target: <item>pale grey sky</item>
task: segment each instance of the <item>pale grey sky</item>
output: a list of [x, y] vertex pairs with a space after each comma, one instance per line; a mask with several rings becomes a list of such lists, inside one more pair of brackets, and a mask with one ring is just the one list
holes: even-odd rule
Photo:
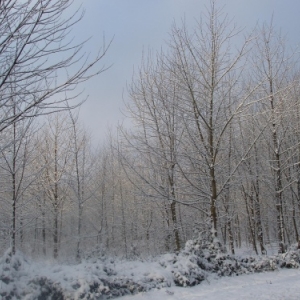
[[[103, 61], [104, 65], [112, 65], [109, 70], [85, 84], [85, 93], [89, 95], [89, 99], [81, 108], [81, 119], [92, 134], [95, 143], [103, 141], [109, 126], [113, 128], [124, 119], [120, 111], [124, 109], [123, 98], [127, 100], [126, 84], [131, 82], [134, 67], [139, 67], [143, 50], [151, 49], [155, 51], [165, 46], [165, 42], [168, 38], [168, 33], [174, 20], [178, 23], [184, 16], [188, 21], [199, 17], [204, 10], [209, 0], [78, 0], [77, 3], [82, 2], [83, 7], [86, 11], [85, 17], [72, 33], [79, 39], [92, 36], [88, 44], [88, 50], [94, 51], [102, 44], [103, 34], [108, 42], [114, 36], [113, 42]], [[274, 23], [277, 28], [282, 28], [282, 32], [286, 33], [292, 46], [300, 45], [300, 0], [219, 0], [219, 5], [224, 6], [224, 10], [229, 16], [233, 17], [238, 26], [251, 30], [257, 22], [269, 22], [274, 14]]]

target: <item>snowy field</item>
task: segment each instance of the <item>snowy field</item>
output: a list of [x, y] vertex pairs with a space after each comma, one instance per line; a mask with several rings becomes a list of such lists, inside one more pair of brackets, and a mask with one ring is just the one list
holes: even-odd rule
[[189, 288], [172, 287], [165, 289], [151, 291], [146, 293], [142, 293], [134, 296], [126, 296], [119, 299], [125, 300], [198, 300], [202, 299], [209, 300], [262, 300], [266, 299], [279, 300], [300, 300], [300, 269], [292, 270], [282, 270], [271, 272], [245, 275], [233, 277], [225, 277], [215, 280], [205, 281], [199, 285]]

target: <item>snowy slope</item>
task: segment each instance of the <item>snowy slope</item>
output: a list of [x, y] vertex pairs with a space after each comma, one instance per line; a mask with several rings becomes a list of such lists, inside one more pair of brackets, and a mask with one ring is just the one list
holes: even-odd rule
[[171, 287], [139, 294], [134, 296], [127, 296], [120, 298], [123, 300], [198, 300], [202, 299], [209, 300], [262, 300], [266, 299], [279, 300], [300, 300], [300, 269], [294, 270], [283, 270], [271, 272], [245, 275], [233, 277], [225, 277], [204, 282], [200, 285], [189, 288]]

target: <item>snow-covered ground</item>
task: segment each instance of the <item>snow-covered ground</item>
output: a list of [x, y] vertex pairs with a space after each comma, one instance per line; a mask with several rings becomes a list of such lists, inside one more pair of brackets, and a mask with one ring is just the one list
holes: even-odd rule
[[300, 300], [300, 269], [294, 269], [290, 270], [282, 269], [282, 270], [270, 272], [244, 275], [233, 277], [225, 277], [202, 282], [201, 284], [190, 288], [172, 287], [159, 290], [155, 290], [133, 296], [127, 296], [120, 298], [123, 300], [198, 300], [202, 299], [209, 300], [262, 300], [266, 299], [277, 300]]
[[219, 242], [203, 243], [199, 240], [192, 240], [187, 242], [184, 249], [177, 254], [165, 254], [148, 260], [123, 260], [101, 256], [87, 259], [81, 263], [72, 265], [32, 261], [21, 253], [12, 256], [10, 249], [0, 258], [0, 300], [68, 300], [110, 299], [122, 296], [124, 300], [172, 300], [189, 300], [198, 299], [214, 300], [239, 299], [243, 300], [250, 299], [258, 300], [269, 299], [275, 300], [284, 299], [291, 300], [296, 299], [300, 300], [300, 250], [297, 245], [291, 246], [287, 253], [267, 256], [238, 255], [234, 256], [227, 253]]

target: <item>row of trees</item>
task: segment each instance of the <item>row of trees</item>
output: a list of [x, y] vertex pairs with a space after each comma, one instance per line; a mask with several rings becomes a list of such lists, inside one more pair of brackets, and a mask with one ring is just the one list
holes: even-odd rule
[[[124, 172], [117, 144], [111, 138], [105, 147], [100, 150], [92, 150], [90, 136], [81, 124], [73, 111], [51, 114], [39, 128], [36, 123], [25, 129], [20, 121], [15, 128], [17, 138], [2, 152], [0, 164], [1, 169], [2, 187], [0, 194], [0, 199], [3, 210], [1, 217], [1, 230], [0, 243], [2, 252], [10, 246], [14, 249], [19, 249], [34, 256], [63, 257], [72, 257], [80, 261], [83, 253], [88, 254], [94, 251], [103, 255], [107, 250], [116, 255], [122, 254], [128, 257], [143, 252], [148, 253], [158, 253], [162, 251], [158, 242], [154, 249], [150, 245], [150, 234], [159, 229], [159, 224], [155, 225], [155, 218], [159, 223], [160, 217], [154, 216], [156, 208], [142, 199], [138, 198]], [[152, 238], [160, 238], [155, 234]]]
[[[90, 72], [103, 56], [106, 50], [89, 63], [83, 62], [73, 74], [65, 71], [77, 64], [83, 44], [73, 47], [66, 41], [66, 34], [77, 19], [63, 17], [72, 1], [28, 1], [27, 5], [17, 1], [0, 2], [3, 29], [1, 60], [1, 109], [3, 118], [0, 123], [1, 145], [0, 165], [1, 179], [0, 197], [2, 212], [0, 219], [0, 245], [3, 250], [11, 245], [13, 254], [17, 248], [34, 256], [72, 257], [80, 261], [83, 255], [103, 254], [107, 253], [129, 257], [180, 250], [186, 240], [198, 235], [213, 242], [218, 238], [233, 252], [245, 242], [257, 252], [265, 253], [268, 245], [276, 243], [279, 252], [284, 252], [286, 245], [299, 240], [300, 192], [299, 74], [297, 55], [286, 49], [286, 40], [270, 25], [263, 25], [247, 35], [234, 26], [212, 0], [206, 13], [192, 32], [185, 23], [172, 27], [167, 50], [145, 58], [129, 88], [128, 115], [134, 120], [131, 129], [118, 128], [116, 136], [111, 133], [100, 149], [93, 149], [90, 136], [78, 120], [78, 115], [69, 104], [74, 95], [73, 87], [104, 70]], [[35, 115], [49, 114], [38, 121]], [[16, 25], [8, 28], [8, 21]]]
[[[36, 211], [32, 212], [32, 207], [27, 205], [29, 194], [33, 194], [32, 186], [35, 186], [40, 191], [43, 185], [36, 186], [37, 174], [41, 171], [40, 164], [41, 157], [37, 157], [35, 151], [37, 146], [34, 141], [37, 130], [34, 126], [36, 117], [78, 106], [85, 99], [79, 99], [80, 91], [77, 87], [90, 78], [99, 74], [106, 69], [98, 65], [108, 49], [104, 46], [93, 56], [85, 52], [86, 40], [74, 44], [71, 30], [83, 17], [84, 13], [74, 7], [74, 0], [28, 0], [22, 1], [16, 0], [0, 1], [0, 129], [1, 141], [0, 145], [1, 157], [1, 206], [2, 210], [1, 219], [1, 234], [6, 240], [9, 235], [13, 254], [15, 252], [17, 235], [21, 235], [19, 240], [23, 241], [23, 227], [29, 226], [33, 222]], [[52, 192], [57, 202], [54, 206], [54, 213], [57, 213], [57, 208], [61, 200], [57, 195], [57, 188], [56, 183], [60, 181], [60, 173], [56, 169], [54, 178], [47, 178], [55, 183], [53, 189], [42, 192], [48, 194]], [[57, 248], [57, 233], [54, 233], [54, 248]], [[49, 157], [43, 157], [44, 163], [48, 163]], [[27, 216], [24, 212], [30, 208], [31, 213]], [[57, 257], [57, 250], [54, 250], [54, 256]], [[30, 164], [31, 172], [27, 171]], [[36, 193], [34, 197], [40, 197]]]
[[[247, 235], [257, 253], [259, 244], [262, 254], [266, 251], [264, 243], [277, 240], [280, 252], [284, 252], [286, 245], [299, 239], [299, 145], [299, 74], [297, 56], [287, 49], [285, 40], [272, 24], [259, 26], [249, 35], [242, 35], [215, 4], [212, 0], [206, 16], [198, 22], [195, 31], [189, 31], [185, 23], [173, 26], [167, 51], [145, 60], [129, 89], [131, 101], [128, 105], [130, 114], [139, 129], [128, 131], [122, 130], [125, 149], [130, 150], [123, 156], [125, 169], [134, 186], [146, 197], [164, 203], [170, 232], [173, 246], [178, 250], [182, 247], [184, 231], [180, 222], [180, 209], [184, 206], [199, 212], [194, 221], [202, 232], [211, 234], [208, 238], [213, 240], [218, 236], [228, 243], [233, 254], [235, 250], [234, 241], [244, 231], [242, 241]], [[241, 228], [246, 223], [246, 232]]]

